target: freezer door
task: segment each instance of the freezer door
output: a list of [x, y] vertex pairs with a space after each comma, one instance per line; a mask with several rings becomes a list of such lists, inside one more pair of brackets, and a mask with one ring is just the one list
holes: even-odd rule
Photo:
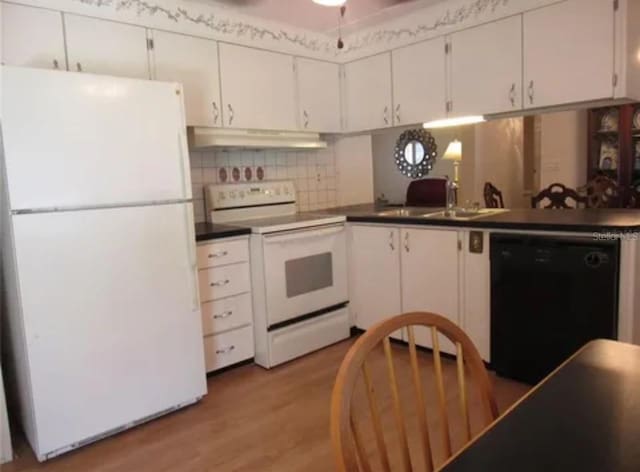
[[85, 207], [136, 202], [177, 200], [191, 197], [191, 190], [181, 85], [87, 74], [9, 67], [3, 68], [3, 91], [2, 110], [5, 152], [11, 205], [12, 210], [60, 207]]
[[13, 216], [17, 262], [38, 440], [33, 446], [39, 456], [138, 420], [206, 394], [203, 342], [197, 291], [197, 276], [191, 204], [170, 205]]

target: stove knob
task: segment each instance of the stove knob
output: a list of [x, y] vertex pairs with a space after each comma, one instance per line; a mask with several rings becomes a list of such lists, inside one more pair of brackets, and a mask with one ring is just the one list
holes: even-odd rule
[[235, 191], [231, 191], [229, 195], [231, 199], [235, 199], [236, 197], [236, 193]]
[[277, 196], [281, 195], [281, 190], [280, 188], [276, 188], [276, 195], [279, 195]]
[[289, 195], [290, 191], [289, 192], [289, 188], [288, 186], [284, 188], [284, 191], [285, 195]]
[[224, 192], [219, 192], [218, 194], [218, 198], [219, 200], [223, 200], [225, 199], [225, 195]]
[[244, 198], [245, 196], [245, 192], [243, 191], [241, 191], [239, 192], [240, 198]]

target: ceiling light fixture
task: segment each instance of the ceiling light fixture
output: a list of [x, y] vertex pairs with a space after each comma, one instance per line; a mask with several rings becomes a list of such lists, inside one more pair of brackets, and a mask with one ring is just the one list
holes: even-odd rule
[[313, 2], [319, 5], [330, 7], [343, 6], [346, 2], [346, 0], [312, 0]]
[[427, 129], [442, 128], [474, 124], [485, 122], [486, 120], [484, 116], [479, 115], [477, 116], [468, 116], [453, 118], [430, 121], [423, 124], [423, 128]]

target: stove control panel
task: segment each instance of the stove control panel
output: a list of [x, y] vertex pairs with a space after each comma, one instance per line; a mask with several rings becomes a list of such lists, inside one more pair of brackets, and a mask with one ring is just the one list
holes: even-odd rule
[[293, 181], [267, 181], [269, 182], [226, 184], [213, 184], [206, 187], [205, 194], [208, 212], [222, 209], [235, 208], [256, 207], [266, 205], [296, 203], [296, 198], [295, 187]]

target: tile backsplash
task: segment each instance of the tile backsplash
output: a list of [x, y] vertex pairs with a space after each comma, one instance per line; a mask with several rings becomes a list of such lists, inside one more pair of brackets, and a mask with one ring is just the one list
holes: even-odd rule
[[326, 149], [305, 151], [289, 150], [284, 151], [242, 150], [191, 151], [190, 156], [191, 173], [193, 192], [195, 221], [200, 222], [206, 220], [204, 196], [205, 185], [222, 183], [225, 173], [227, 178], [226, 183], [234, 183], [233, 175], [239, 176], [239, 182], [258, 181], [260, 175], [264, 181], [273, 180], [294, 180], [297, 192], [298, 211], [308, 211], [332, 207], [338, 205], [335, 158], [332, 146]]

